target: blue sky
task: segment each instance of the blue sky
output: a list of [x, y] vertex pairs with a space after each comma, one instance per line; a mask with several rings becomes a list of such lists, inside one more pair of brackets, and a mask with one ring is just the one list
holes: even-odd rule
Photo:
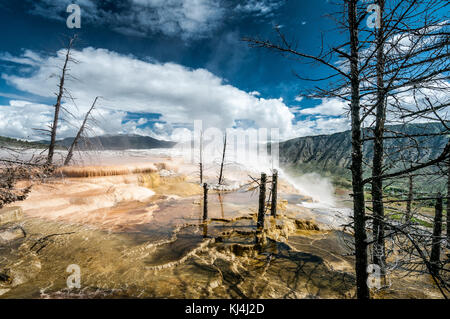
[[[255, 127], [282, 126], [282, 136], [286, 138], [302, 135], [325, 134], [347, 129], [348, 124], [341, 105], [331, 101], [296, 99], [299, 92], [315, 84], [299, 80], [292, 71], [305, 75], [324, 76], [327, 71], [316, 65], [299, 63], [263, 49], [252, 48], [240, 40], [244, 37], [276, 38], [272, 27], [279, 24], [283, 31], [298, 42], [298, 48], [307, 53], [317, 53], [320, 49], [322, 33], [328, 45], [341, 40], [344, 36], [335, 31], [333, 22], [324, 16], [334, 11], [336, 7], [323, 0], [316, 1], [246, 0], [237, 1], [187, 0], [129, 0], [125, 1], [63, 0], [7, 0], [0, 3], [0, 21], [3, 32], [0, 47], [0, 119], [0, 134], [21, 138], [38, 139], [37, 133], [28, 126], [43, 126], [51, 117], [51, 106], [55, 101], [55, 77], [50, 76], [58, 64], [57, 51], [61, 52], [64, 35], [77, 33], [80, 38], [75, 48], [82, 63], [71, 66], [78, 80], [67, 84], [76, 99], [76, 108], [70, 100], [65, 101], [79, 119], [94, 97], [93, 87], [97, 87], [104, 100], [99, 103], [99, 128], [96, 133], [133, 133], [154, 135], [165, 138], [173, 138], [173, 129], [186, 127], [205, 110], [206, 115], [201, 119], [214, 125], [236, 126], [240, 123], [252, 123]], [[81, 6], [81, 29], [67, 29], [66, 19], [70, 15], [64, 11], [70, 2]], [[93, 61], [104, 61], [112, 84], [95, 73]], [[74, 134], [74, 128], [62, 123], [61, 136]], [[329, 107], [331, 111], [317, 112], [304, 111], [322, 105], [321, 109]], [[117, 84], [128, 77], [135, 86]], [[211, 92], [205, 96], [191, 94], [201, 89]], [[123, 65], [137, 66], [136, 70], [120, 69]], [[138, 72], [148, 68], [148, 78]], [[24, 113], [29, 113], [31, 118], [21, 119]], [[178, 92], [177, 87], [183, 87], [184, 92]], [[195, 85], [192, 91], [187, 85]], [[11, 122], [17, 127], [13, 130]]]

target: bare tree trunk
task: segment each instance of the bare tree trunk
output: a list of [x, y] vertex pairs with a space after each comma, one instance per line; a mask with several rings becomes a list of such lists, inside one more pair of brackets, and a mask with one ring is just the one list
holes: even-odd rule
[[430, 259], [431, 269], [433, 275], [437, 276], [439, 271], [440, 251], [441, 247], [440, 246], [442, 231], [442, 210], [443, 208], [442, 197], [439, 193], [438, 199], [436, 200], [435, 211], [434, 225], [433, 230], [432, 245]]
[[206, 221], [208, 218], [208, 187], [207, 183], [204, 183], [203, 186], [204, 195], [203, 200], [203, 221]]
[[383, 20], [384, 0], [378, 0], [377, 3], [380, 9], [378, 13], [382, 16], [379, 17], [380, 23], [378, 30], [376, 32], [377, 58], [376, 71], [377, 76], [376, 119], [376, 124], [374, 134], [372, 173], [372, 194], [373, 220], [373, 228], [374, 244], [372, 258], [374, 264], [380, 266], [381, 274], [385, 275], [385, 254], [384, 231], [384, 216], [383, 193], [383, 181], [381, 177], [383, 166], [383, 153], [384, 151], [383, 140], [385, 120], [386, 116], [384, 78], [385, 59], [384, 52], [384, 25]]
[[413, 175], [409, 175], [409, 186], [407, 202], [406, 211], [406, 222], [408, 222], [410, 221], [412, 216], [411, 214], [412, 209], [413, 191]]
[[203, 131], [201, 131], [200, 134], [200, 159], [199, 163], [200, 177], [200, 184], [203, 184]]
[[257, 220], [257, 227], [259, 230], [264, 228], [265, 208], [266, 188], [266, 175], [265, 173], [261, 173], [260, 187], [259, 202], [259, 206]]
[[360, 104], [360, 93], [359, 89], [360, 81], [360, 77], [358, 65], [359, 61], [359, 47], [358, 32], [357, 9], [357, 0], [348, 0], [348, 14], [350, 37], [351, 59], [350, 57], [351, 97], [351, 117], [352, 139], [352, 166], [351, 164], [352, 177], [354, 220], [355, 244], [355, 267], [357, 291], [357, 299], [366, 299], [370, 298], [369, 290], [367, 284], [367, 249], [365, 223], [365, 208], [363, 175], [362, 165], [363, 159], [361, 133]]
[[75, 37], [70, 39], [68, 45], [64, 63], [62, 70], [62, 74], [60, 78], [59, 89], [57, 96], [57, 100], [55, 106], [54, 116], [53, 123], [51, 127], [51, 136], [47, 160], [47, 164], [52, 164], [53, 160], [54, 152], [56, 141], [56, 136], [60, 110], [61, 106], [61, 102], [64, 94], [64, 88], [65, 78], [67, 70], [67, 66], [70, 59], [70, 54], [71, 50]]
[[447, 180], [447, 202], [446, 221], [446, 227], [447, 241], [449, 247], [450, 245], [450, 160], [448, 161]]
[[278, 171], [276, 170], [274, 170], [272, 178], [272, 186], [271, 191], [272, 195], [271, 206], [271, 215], [274, 217], [276, 217], [277, 204], [277, 191], [278, 175]]
[[223, 169], [225, 157], [227, 142], [227, 134], [225, 133], [224, 137], [224, 141], [223, 152], [221, 164], [219, 178], [219, 185], [221, 185], [223, 180]]
[[64, 165], [68, 165], [70, 161], [72, 158], [74, 149], [76, 146], [84, 130], [89, 116], [94, 108], [97, 101], [99, 97], [96, 97], [91, 107], [87, 113], [86, 113], [85, 117], [81, 126], [69, 149], [68, 153], [64, 162]]

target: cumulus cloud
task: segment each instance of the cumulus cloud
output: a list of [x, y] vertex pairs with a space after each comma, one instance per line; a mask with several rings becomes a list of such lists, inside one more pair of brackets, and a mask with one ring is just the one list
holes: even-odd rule
[[[70, 100], [63, 101], [64, 108], [70, 110], [74, 117], [65, 114], [66, 121], [62, 121], [59, 130], [59, 137], [74, 136], [80, 122], [96, 96], [102, 97], [98, 103], [94, 115], [97, 120], [97, 126], [93, 127], [92, 134], [138, 134], [179, 141], [184, 141], [195, 120], [203, 120], [203, 128], [216, 127], [220, 129], [233, 128], [248, 130], [258, 128], [278, 128], [281, 140], [308, 135], [329, 134], [349, 129], [348, 119], [345, 115], [345, 103], [332, 99], [325, 99], [317, 106], [310, 108], [300, 106], [288, 107], [282, 99], [265, 99], [258, 91], [246, 92], [226, 83], [223, 79], [204, 69], [193, 69], [174, 63], [162, 63], [149, 59], [142, 61], [130, 55], [123, 55], [104, 49], [89, 48], [73, 51], [73, 57], [80, 62], [71, 66], [70, 74], [74, 77], [68, 78], [66, 86], [75, 98], [75, 104]], [[56, 56], [42, 56], [35, 52], [27, 50], [22, 56], [17, 57], [7, 54], [0, 54], [0, 59], [31, 67], [32, 71], [18, 75], [2, 74], [2, 78], [10, 85], [28, 94], [49, 98], [53, 98], [57, 87], [59, 69], [64, 57], [64, 50], [60, 50]], [[32, 128], [47, 128], [52, 120], [52, 106], [27, 102], [14, 98], [9, 105], [0, 106], [0, 135], [4, 135], [31, 139], [43, 139], [42, 134]], [[302, 115], [302, 120], [296, 120], [294, 114]], [[303, 100], [297, 97], [296, 101], [301, 105]], [[129, 117], [130, 112], [137, 115]], [[160, 114], [156, 120], [154, 114]]]
[[334, 98], [325, 99], [321, 100], [321, 103], [315, 107], [302, 109], [298, 111], [301, 114], [305, 114], [312, 115], [314, 114], [319, 115], [340, 116], [344, 114], [348, 108], [347, 104], [341, 100]]
[[[124, 119], [126, 112], [161, 114], [160, 121], [187, 127], [196, 119], [203, 120], [205, 127], [229, 128], [237, 125], [240, 120], [250, 120], [256, 127], [279, 128], [282, 135], [287, 136], [291, 135], [294, 116], [282, 99], [265, 99], [252, 92], [248, 93], [226, 83], [220, 78], [205, 69], [192, 69], [173, 63], [146, 62], [131, 56], [127, 56], [103, 49], [86, 48], [80, 51], [73, 51], [73, 57], [81, 63], [71, 68], [71, 75], [78, 80], [68, 80], [67, 87], [76, 100], [80, 115], [86, 112], [96, 95], [104, 97], [99, 106], [99, 110], [104, 110], [103, 117], [112, 117]], [[60, 50], [57, 56], [42, 58], [42, 63], [28, 76], [3, 74], [2, 78], [9, 84], [23, 91], [44, 97], [53, 97], [59, 79], [55, 76], [64, 56], [64, 50]], [[108, 124], [117, 123], [117, 129], [123, 124], [117, 119]], [[140, 129], [137, 122], [136, 130]]]
[[311, 117], [304, 120], [300, 120], [296, 122], [293, 126], [292, 131], [292, 135], [296, 137], [306, 136], [323, 135], [333, 134], [338, 132], [342, 132], [350, 129], [350, 120], [346, 117], [334, 117], [319, 116], [317, 117]]
[[[19, 100], [11, 100], [8, 105], [0, 105], [0, 136], [6, 136], [16, 138], [31, 140], [41, 140], [48, 139], [48, 134], [42, 130], [48, 130], [53, 120], [53, 105], [40, 104]], [[100, 108], [93, 112], [97, 125], [91, 125], [88, 121], [88, 130], [91, 135], [118, 134], [124, 134], [155, 135], [149, 128], [144, 128], [140, 127], [146, 119], [130, 120], [126, 121], [127, 112], [121, 111], [113, 111]], [[58, 136], [61, 138], [75, 136], [83, 119], [82, 115], [73, 117], [63, 111], [58, 128]], [[168, 140], [171, 135], [164, 135]], [[62, 105], [67, 108], [67, 104]]]
[[[48, 105], [40, 104], [36, 104], [24, 101], [16, 100], [11, 100], [9, 105], [0, 106], [0, 136], [7, 136], [17, 138], [23, 138], [27, 139], [38, 140], [41, 136], [40, 132], [34, 129], [47, 129], [51, 121], [52, 109]], [[65, 127], [62, 127], [62, 131], [64, 131]]]

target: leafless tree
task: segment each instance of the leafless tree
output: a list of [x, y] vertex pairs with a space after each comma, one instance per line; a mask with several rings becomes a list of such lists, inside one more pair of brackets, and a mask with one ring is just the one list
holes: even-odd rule
[[[265, 48], [277, 51], [284, 55], [294, 57], [301, 61], [306, 59], [320, 64], [328, 68], [333, 73], [329, 77], [318, 79], [305, 78], [296, 75], [300, 78], [315, 81], [326, 81], [333, 78], [340, 78], [341, 82], [335, 87], [330, 88], [316, 87], [314, 92], [308, 92], [310, 96], [339, 98], [349, 103], [352, 139], [352, 164], [351, 164], [353, 196], [353, 223], [355, 242], [355, 269], [356, 275], [357, 297], [361, 299], [369, 299], [369, 290], [367, 284], [367, 256], [365, 202], [364, 198], [362, 136], [362, 119], [361, 94], [360, 90], [362, 78], [362, 73], [360, 59], [361, 52], [365, 44], [361, 39], [360, 31], [363, 20], [367, 13], [364, 5], [358, 5], [358, 0], [344, 0], [341, 13], [340, 26], [348, 35], [348, 41], [340, 45], [335, 46], [328, 50], [322, 48], [321, 54], [315, 55], [306, 54], [297, 49], [296, 45], [290, 42], [278, 27], [274, 28], [279, 38], [278, 42], [248, 38], [244, 38], [251, 46]], [[343, 59], [348, 68], [339, 67], [333, 62], [333, 58]]]
[[450, 159], [447, 163], [447, 201], [446, 218], [446, 222], [447, 244], [450, 248]]
[[45, 164], [45, 158], [44, 158], [38, 154], [33, 153], [32, 154], [28, 148], [3, 146], [0, 149], [1, 156], [0, 161], [0, 209], [5, 205], [26, 199], [29, 194], [34, 183], [43, 181], [53, 175], [54, 171], [54, 166]]
[[[385, 230], [398, 227], [407, 235], [408, 249], [418, 247], [420, 251], [414, 251], [420, 255], [430, 247], [419, 246], [415, 237], [422, 233], [407, 222], [402, 226], [385, 219], [385, 204], [384, 183], [390, 184], [393, 179], [406, 178], [412, 174], [417, 175], [426, 174], [425, 169], [433, 170], [449, 158], [450, 145], [447, 141], [440, 152], [424, 159], [421, 155], [418, 138], [448, 135], [448, 121], [441, 113], [450, 103], [432, 95], [449, 89], [445, 82], [448, 78], [448, 32], [442, 31], [449, 25], [436, 12], [444, 7], [445, 1], [427, 1], [405, 0], [391, 1], [379, 0], [375, 1], [380, 10], [379, 25], [374, 29], [366, 28], [363, 22], [367, 16], [366, 6], [355, 1], [344, 0], [344, 18], [338, 19], [337, 24], [349, 34], [349, 41], [326, 50], [322, 44], [322, 51], [316, 56], [303, 53], [276, 27], [278, 42], [245, 38], [251, 46], [266, 48], [301, 61], [309, 60], [325, 66], [332, 71], [331, 75], [323, 78], [307, 78], [297, 75], [300, 79], [326, 83], [306, 92], [306, 96], [337, 98], [349, 103], [352, 137], [352, 157], [353, 219], [352, 224], [354, 236], [355, 266], [358, 298], [369, 298], [367, 283], [367, 247], [372, 246], [372, 261], [384, 270], [386, 263], [385, 238], [392, 239], [392, 233], [385, 234]], [[386, 125], [399, 124], [404, 126], [417, 119], [442, 122], [443, 132], [409, 134]], [[364, 190], [365, 185], [371, 185], [372, 199], [371, 214], [367, 217]], [[363, 143], [370, 141], [373, 154], [370, 164], [364, 160], [362, 151]], [[371, 222], [372, 240], [366, 241], [366, 219]], [[406, 97], [414, 96], [415, 109], [405, 104]], [[363, 171], [371, 167], [371, 176], [363, 179]], [[415, 156], [404, 157], [405, 150], [410, 150]], [[428, 267], [429, 259], [422, 259], [422, 264]], [[398, 146], [384, 142], [394, 140], [398, 142]], [[428, 232], [426, 238], [432, 238]], [[414, 239], [414, 245], [408, 238]]]
[[76, 34], [74, 37], [69, 38], [66, 50], [63, 66], [61, 70], [61, 75], [59, 76], [59, 80], [57, 98], [56, 102], [54, 106], [54, 116], [52, 124], [50, 128], [50, 142], [48, 150], [47, 164], [52, 165], [53, 161], [54, 152], [56, 145], [57, 130], [60, 117], [61, 105], [63, 98], [67, 92], [65, 88], [65, 84], [67, 73], [69, 70], [69, 62], [77, 63], [78, 62], [71, 57], [71, 53], [74, 43], [77, 38]]
[[[374, 32], [372, 49], [367, 50], [366, 55], [376, 54], [376, 62], [370, 68], [370, 58], [363, 62], [368, 66], [364, 71], [364, 80], [367, 84], [365, 90], [365, 105], [367, 118], [374, 117], [373, 142], [372, 176], [363, 183], [371, 182], [373, 221], [372, 232], [375, 239], [372, 257], [373, 262], [381, 267], [383, 273], [386, 261], [384, 228], [383, 181], [403, 176], [443, 162], [449, 154], [448, 142], [440, 155], [425, 162], [413, 159], [412, 152], [408, 152], [410, 156], [399, 161], [406, 164], [404, 168], [399, 170], [398, 155], [401, 149], [415, 149], [419, 155], [420, 144], [414, 138], [427, 136], [427, 134], [420, 134], [413, 136], [404, 132], [391, 131], [385, 127], [386, 121], [397, 123], [401, 120], [403, 124], [419, 117], [431, 121], [429, 113], [433, 112], [435, 121], [445, 122], [436, 111], [448, 105], [448, 101], [431, 101], [429, 94], [440, 90], [439, 86], [446, 77], [441, 76], [448, 71], [448, 35], [439, 31], [447, 25], [441, 18], [435, 16], [435, 12], [445, 6], [445, 2], [437, 0], [425, 3], [421, 1], [391, 1], [389, 7], [385, 9], [385, 0], [377, 0], [381, 16], [380, 25]], [[407, 107], [403, 97], [411, 91], [418, 109], [412, 110]], [[384, 145], [384, 139], [402, 139], [398, 146], [389, 151]], [[407, 212], [410, 212], [411, 198], [409, 198]], [[428, 104], [425, 109], [418, 104]], [[445, 134], [445, 130], [433, 135]], [[410, 179], [410, 195], [413, 186]], [[412, 144], [405, 142], [406, 139], [412, 140]], [[375, 102], [370, 102], [372, 95]], [[408, 39], [408, 45], [403, 44]], [[388, 120], [385, 114], [388, 110]], [[407, 220], [411, 217], [407, 214]]]
[[69, 148], [68, 153], [64, 162], [64, 165], [68, 165], [72, 159], [74, 150], [83, 134], [86, 128], [87, 123], [90, 116], [95, 107], [97, 101], [99, 97], [97, 96], [94, 101], [90, 108], [86, 114], [82, 123], [70, 147]]
[[223, 181], [223, 172], [225, 157], [226, 153], [227, 141], [227, 135], [225, 131], [224, 135], [223, 146], [222, 158], [220, 168], [218, 184], [221, 185]]

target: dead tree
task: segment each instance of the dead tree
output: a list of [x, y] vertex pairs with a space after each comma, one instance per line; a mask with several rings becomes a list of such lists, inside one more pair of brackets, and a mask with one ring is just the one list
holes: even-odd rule
[[261, 177], [259, 185], [260, 190], [259, 195], [259, 202], [257, 220], [257, 229], [260, 230], [264, 229], [265, 211], [266, 188], [267, 177], [265, 173], [261, 173]]
[[31, 190], [31, 186], [26, 186], [28, 187], [18, 189], [16, 186], [17, 182], [25, 177], [26, 169], [19, 167], [5, 167], [0, 169], [0, 209], [5, 205], [18, 201], [25, 200]]
[[[401, 225], [396, 222], [394, 223], [388, 220], [385, 220], [386, 228], [390, 230], [388, 237], [394, 238], [395, 249], [398, 255], [397, 258], [396, 266], [402, 270], [407, 272], [407, 274], [416, 276], [419, 275], [430, 274], [436, 286], [444, 298], [448, 299], [446, 292], [450, 292], [448, 281], [438, 272], [443, 269], [442, 273], [448, 273], [449, 269], [439, 268], [441, 265], [436, 264], [438, 269], [433, 270], [433, 266], [427, 252], [432, 249], [433, 239], [433, 234], [422, 228], [410, 223]], [[438, 201], [439, 197], [437, 198], [430, 198], [416, 199], [419, 200], [431, 200]]]
[[[417, 162], [404, 158], [405, 168], [392, 173], [394, 167], [398, 166], [398, 158], [386, 164], [384, 162], [390, 155], [384, 144], [385, 139], [397, 139], [406, 147], [415, 148], [407, 145], [399, 139], [411, 139], [419, 149], [420, 143], [413, 141], [414, 137], [402, 133], [397, 135], [386, 128], [386, 114], [389, 105], [391, 121], [407, 121], [422, 116], [429, 120], [432, 113], [448, 104], [447, 100], [432, 106], [427, 96], [422, 102], [417, 96], [421, 89], [431, 89], [439, 86], [439, 81], [443, 79], [442, 74], [448, 71], [448, 50], [444, 50], [448, 44], [448, 38], [444, 32], [436, 31], [447, 23], [432, 16], [434, 12], [443, 6], [444, 2], [438, 0], [426, 7], [417, 6], [417, 1], [407, 1], [399, 0], [392, 3], [388, 2], [389, 8], [385, 8], [386, 2], [382, 0], [377, 0], [379, 19], [379, 24], [373, 32], [372, 48], [365, 52], [366, 58], [362, 62], [364, 71], [363, 84], [363, 90], [366, 101], [364, 119], [373, 118], [373, 140], [372, 177], [363, 181], [364, 185], [370, 181], [372, 196], [373, 222], [372, 230], [374, 238], [372, 259], [375, 264], [379, 265], [383, 275], [386, 264], [385, 233], [384, 224], [383, 181], [390, 179], [404, 176], [437, 164], [447, 157], [448, 148], [438, 157], [426, 163]], [[407, 108], [401, 97], [410, 92], [417, 104], [428, 104], [428, 111], [421, 107], [413, 112]], [[407, 201], [406, 222], [410, 221], [412, 194], [412, 180], [410, 180], [409, 200]], [[411, 45], [405, 46], [402, 40], [409, 40]], [[373, 104], [366, 102], [370, 99], [375, 100]], [[400, 150], [396, 149], [394, 153], [398, 154]], [[371, 63], [373, 55], [375, 62]], [[440, 120], [436, 113], [436, 120]], [[388, 137], [384, 133], [391, 133]]]
[[446, 225], [447, 243], [449, 247], [450, 245], [450, 159], [447, 164], [447, 200], [446, 219]]
[[442, 200], [442, 196], [439, 194], [436, 201], [435, 210], [435, 214], [433, 226], [432, 246], [431, 249], [430, 261], [432, 273], [434, 276], [438, 275], [439, 269], [441, 244], [442, 228], [442, 210], [443, 206]]
[[271, 216], [276, 217], [277, 207], [277, 197], [278, 171], [274, 169], [272, 177], [271, 197]]
[[206, 222], [208, 218], [208, 187], [207, 183], [204, 183], [203, 186], [203, 221]]
[[81, 126], [80, 127], [75, 138], [74, 139], [68, 151], [68, 153], [64, 162], [64, 165], [68, 165], [70, 162], [72, 158], [73, 154], [73, 152], [79, 141], [79, 140], [84, 132], [86, 125], [86, 124], [91, 113], [92, 112], [99, 97], [96, 97], [92, 105], [86, 114]]
[[[0, 209], [5, 205], [13, 203], [13, 202], [25, 200], [29, 194], [34, 183], [42, 181], [52, 176], [54, 170], [53, 166], [45, 164], [45, 158], [41, 158], [41, 156], [32, 155], [31, 158], [26, 159], [23, 157], [24, 149], [20, 149], [5, 147], [1, 147], [1, 151], [7, 155], [0, 159]], [[19, 187], [19, 182], [27, 182], [23, 187]]]
[[225, 158], [227, 143], [227, 134], [225, 133], [224, 135], [223, 150], [221, 164], [220, 168], [219, 179], [218, 184], [221, 185], [223, 181], [223, 170]]
[[67, 46], [66, 51], [64, 62], [59, 80], [58, 89], [57, 99], [54, 108], [54, 115], [53, 122], [51, 126], [50, 137], [50, 142], [48, 151], [47, 164], [53, 164], [53, 159], [56, 142], [57, 129], [59, 121], [62, 100], [64, 96], [65, 92], [65, 87], [64, 87], [68, 69], [68, 64], [71, 60], [71, 51], [77, 36], [73, 36], [75, 37], [70, 38]]
[[[360, 41], [360, 35], [359, 31], [362, 26], [363, 19], [366, 15], [366, 6], [358, 6], [358, 0], [345, 0], [344, 4], [342, 28], [348, 35], [349, 40], [345, 43], [334, 47], [329, 50], [323, 48], [319, 55], [310, 55], [299, 51], [294, 44], [290, 43], [278, 27], [274, 28], [279, 38], [279, 43], [263, 40], [244, 38], [244, 41], [249, 42], [251, 46], [267, 48], [298, 59], [306, 59], [320, 64], [326, 67], [334, 73], [326, 77], [315, 79], [297, 76], [302, 79], [318, 82], [325, 81], [329, 87], [329, 79], [340, 77], [344, 82], [337, 82], [337, 86], [327, 89], [316, 87], [315, 92], [307, 92], [304, 96], [314, 96], [318, 98], [337, 98], [350, 103], [352, 143], [352, 163], [351, 167], [353, 195], [353, 223], [355, 242], [355, 265], [357, 292], [357, 297], [363, 299], [369, 298], [369, 290], [367, 286], [367, 251], [365, 221], [365, 205], [364, 196], [362, 138], [361, 97], [360, 90], [362, 73], [361, 73], [360, 52], [364, 48], [365, 41]], [[331, 61], [336, 56], [340, 59], [344, 59], [346, 68], [342, 68]]]
[[351, 166], [352, 176], [353, 200], [355, 243], [355, 265], [357, 292], [358, 299], [368, 299], [370, 296], [367, 281], [368, 276], [367, 271], [367, 251], [365, 222], [365, 206], [363, 176], [363, 161], [360, 111], [361, 113], [360, 98], [360, 86], [359, 51], [359, 39], [358, 37], [359, 23], [357, 11], [357, 0], [348, 0], [348, 15], [350, 39], [350, 60], [351, 106], [350, 105], [351, 119], [352, 143], [352, 162]]
[[374, 216], [373, 229], [373, 234], [375, 238], [372, 257], [373, 263], [379, 266], [383, 276], [385, 272], [385, 259], [384, 226], [383, 222], [384, 218], [383, 193], [383, 181], [380, 177], [383, 171], [383, 161], [384, 151], [383, 142], [384, 128], [386, 117], [386, 96], [384, 84], [385, 60], [384, 31], [384, 0], [377, 0], [376, 2], [379, 8], [379, 16], [380, 25], [378, 25], [375, 33], [376, 53], [376, 115], [374, 134], [372, 169], [372, 207]]

